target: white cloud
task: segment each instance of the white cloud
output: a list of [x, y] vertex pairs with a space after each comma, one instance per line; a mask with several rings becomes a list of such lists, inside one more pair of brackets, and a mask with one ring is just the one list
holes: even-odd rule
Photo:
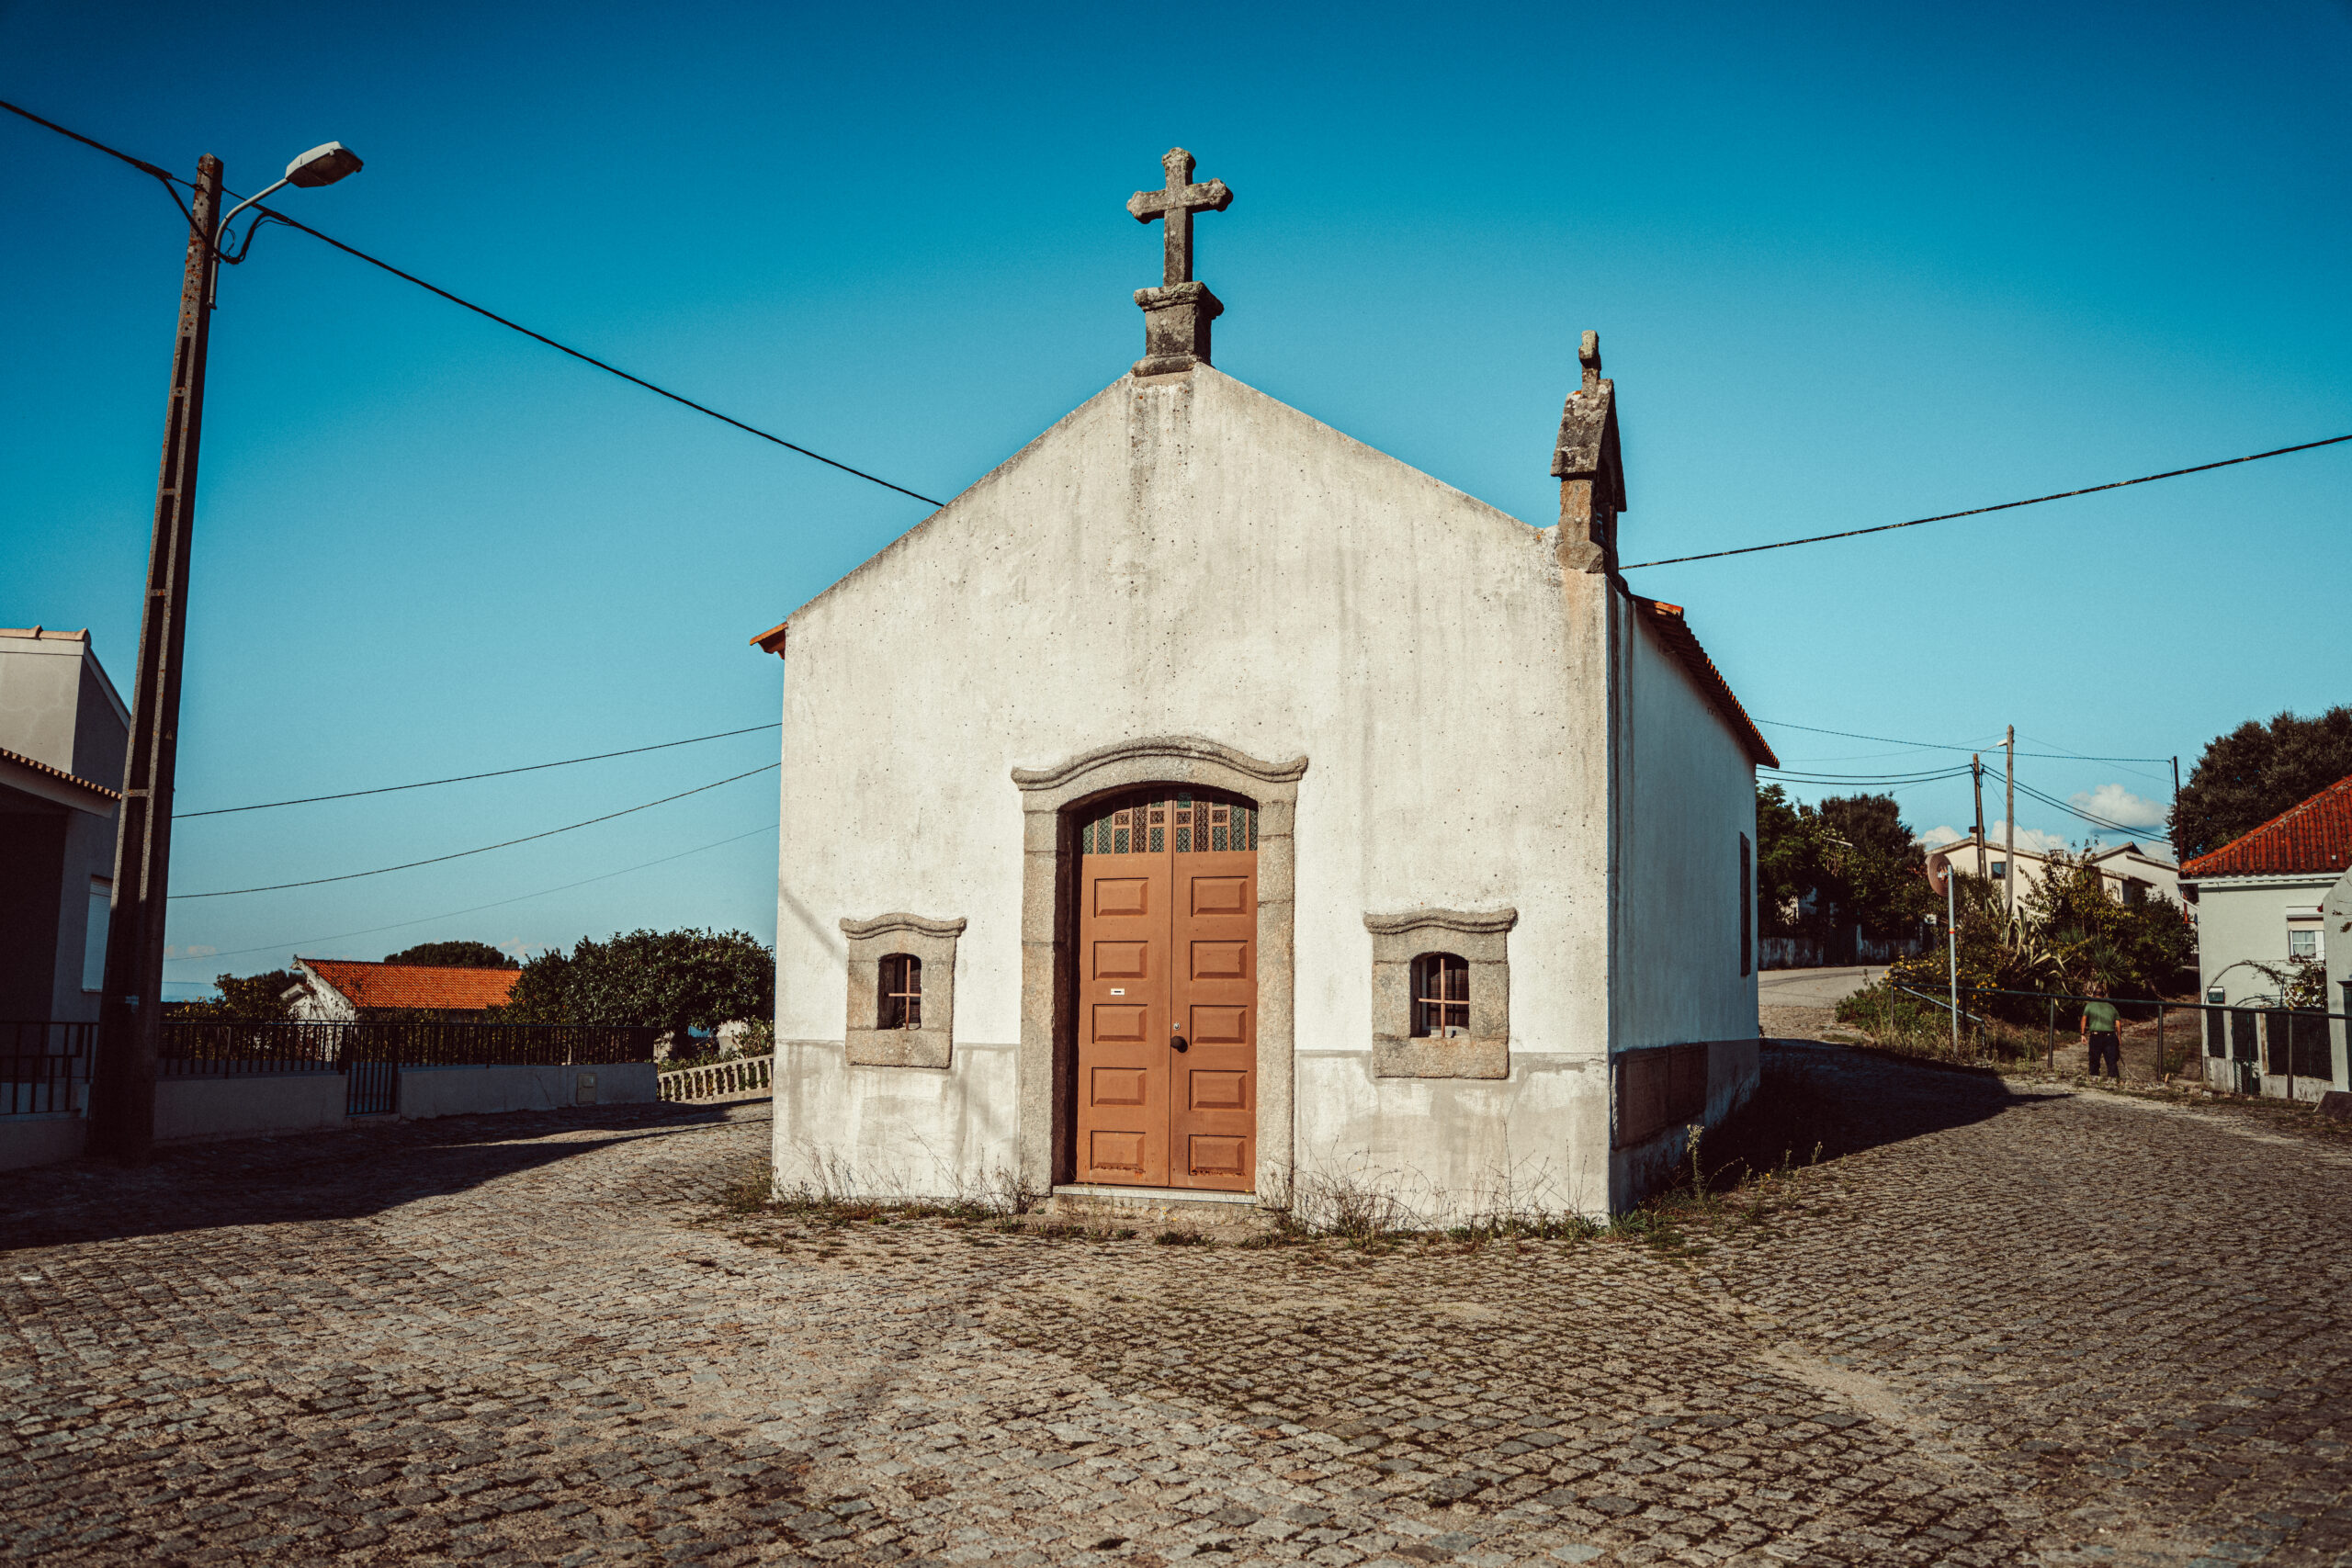
[[2132, 828], [2161, 828], [2165, 822], [2167, 810], [2161, 804], [2140, 797], [2120, 784], [2101, 784], [2094, 791], [2075, 793], [2069, 797], [2071, 804], [2079, 810]]
[[198, 944], [178, 947], [167, 946], [164, 951], [165, 958], [199, 958], [213, 955], [220, 951], [217, 946]]
[[[2071, 847], [2068, 840], [2062, 835], [2019, 826], [2016, 833], [2016, 842], [2019, 850], [2043, 855]], [[1930, 850], [1939, 849], [1968, 838], [1968, 830], [1941, 826], [1916, 835], [1915, 841]], [[1997, 850], [2004, 845], [2007, 830], [2006, 821], [1996, 821], [1987, 827], [1987, 845]]]

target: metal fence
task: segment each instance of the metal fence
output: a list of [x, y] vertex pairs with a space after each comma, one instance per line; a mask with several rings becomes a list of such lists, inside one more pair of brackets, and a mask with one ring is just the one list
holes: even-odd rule
[[68, 1113], [80, 1109], [94, 1054], [96, 1024], [46, 1021], [0, 1021], [0, 1117]]
[[387, 1022], [244, 1022], [213, 1020], [167, 1020], [163, 1021], [158, 1069], [163, 1076], [203, 1076], [345, 1070], [352, 1062], [395, 1063], [403, 1066], [590, 1066], [651, 1061], [663, 1031], [649, 1026], [578, 1026], [420, 1021]]
[[[2016, 1055], [2038, 1043], [2040, 1055], [2052, 1066], [2061, 1043], [2078, 1040], [2083, 1004], [2095, 999], [2110, 1001], [2125, 1024], [2154, 1025], [2135, 1039], [2120, 1031], [2119, 1050], [2127, 1057], [2136, 1049], [2144, 1055], [2158, 1078], [2186, 1067], [2199, 1057], [2232, 1062], [2232, 1087], [2248, 1095], [2263, 1093], [2265, 1077], [2283, 1078], [2286, 1096], [2294, 1097], [2298, 1082], [2335, 1082], [2334, 1030], [2347, 1015], [2321, 1009], [2290, 1009], [2269, 1004], [2195, 1003], [1966, 987], [1959, 987], [1962, 1054], [1978, 1058]], [[1950, 1016], [1950, 997], [1898, 986], [1897, 990]], [[2038, 1010], [2042, 1015], [2037, 1026], [2030, 1015]]]

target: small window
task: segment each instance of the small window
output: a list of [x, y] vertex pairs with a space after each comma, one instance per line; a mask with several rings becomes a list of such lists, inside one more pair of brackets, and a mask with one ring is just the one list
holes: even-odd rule
[[2007, 873], [2007, 866], [2006, 862], [1997, 860], [1991, 863], [1990, 877], [1994, 879], [2006, 879]]
[[1466, 1037], [1469, 1033], [1469, 974], [1466, 961], [1456, 954], [1440, 953], [1420, 954], [1412, 963], [1413, 1012], [1412, 1032], [1415, 1037]]
[[906, 953], [884, 955], [879, 965], [880, 994], [877, 1028], [884, 1030], [920, 1030], [922, 1026], [922, 960]]
[[111, 879], [92, 877], [89, 884], [82, 984], [85, 992], [102, 991], [111, 908]]
[[1738, 860], [1739, 905], [1739, 974], [1743, 978], [1750, 974], [1753, 941], [1752, 929], [1754, 897], [1752, 886], [1751, 845], [1747, 837], [1743, 833], [1739, 837]]
[[2305, 960], [2313, 959], [2318, 956], [2317, 942], [2318, 932], [2311, 929], [2300, 929], [2288, 931], [2290, 959]]

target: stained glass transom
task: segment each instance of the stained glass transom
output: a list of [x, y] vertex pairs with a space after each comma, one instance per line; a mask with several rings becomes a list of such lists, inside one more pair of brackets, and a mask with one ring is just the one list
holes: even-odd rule
[[1186, 790], [1118, 798], [1101, 808], [1080, 827], [1080, 852], [1089, 854], [1166, 853], [1182, 853], [1257, 850], [1258, 809], [1249, 801], [1207, 796]]

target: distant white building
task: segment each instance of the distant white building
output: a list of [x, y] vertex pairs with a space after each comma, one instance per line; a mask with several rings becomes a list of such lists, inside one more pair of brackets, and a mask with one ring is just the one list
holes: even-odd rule
[[[2262, 1092], [2283, 1094], [2291, 1070], [2298, 1098], [2315, 1098], [2328, 1087], [2346, 1088], [2343, 1054], [2308, 1041], [2290, 1057], [2280, 1028], [2258, 1010], [2278, 1004], [2290, 978], [2301, 964], [2320, 964], [2338, 972], [2352, 934], [2329, 929], [2324, 910], [2352, 863], [2352, 777], [2347, 777], [2228, 844], [2188, 862], [2181, 870], [2181, 891], [2199, 909], [2200, 999], [2245, 1010], [2231, 1014], [2208, 1013], [2207, 1073], [2217, 1088], [2251, 1088], [2258, 1077]], [[2335, 987], [2328, 998], [2333, 1010], [2342, 1010], [2345, 993]]]
[[[2089, 858], [2098, 868], [2109, 895], [2122, 904], [2141, 903], [2154, 896], [2180, 902], [2180, 868], [2173, 863], [2132, 842], [2097, 852]], [[2050, 857], [2020, 845], [2014, 857], [2018, 897], [2041, 884], [2048, 873]], [[1957, 873], [1973, 877], [1978, 874], [1977, 838], [1973, 832], [1949, 843], [1928, 846], [1933, 852], [1946, 854]], [[1985, 846], [1984, 875], [1996, 883], [2008, 875], [2011, 859], [2003, 841], [1996, 838]]]
[[117, 810], [128, 742], [129, 711], [95, 657], [87, 631], [37, 627], [0, 630], [0, 1020], [91, 1023], [97, 1019], [111, 897]]

